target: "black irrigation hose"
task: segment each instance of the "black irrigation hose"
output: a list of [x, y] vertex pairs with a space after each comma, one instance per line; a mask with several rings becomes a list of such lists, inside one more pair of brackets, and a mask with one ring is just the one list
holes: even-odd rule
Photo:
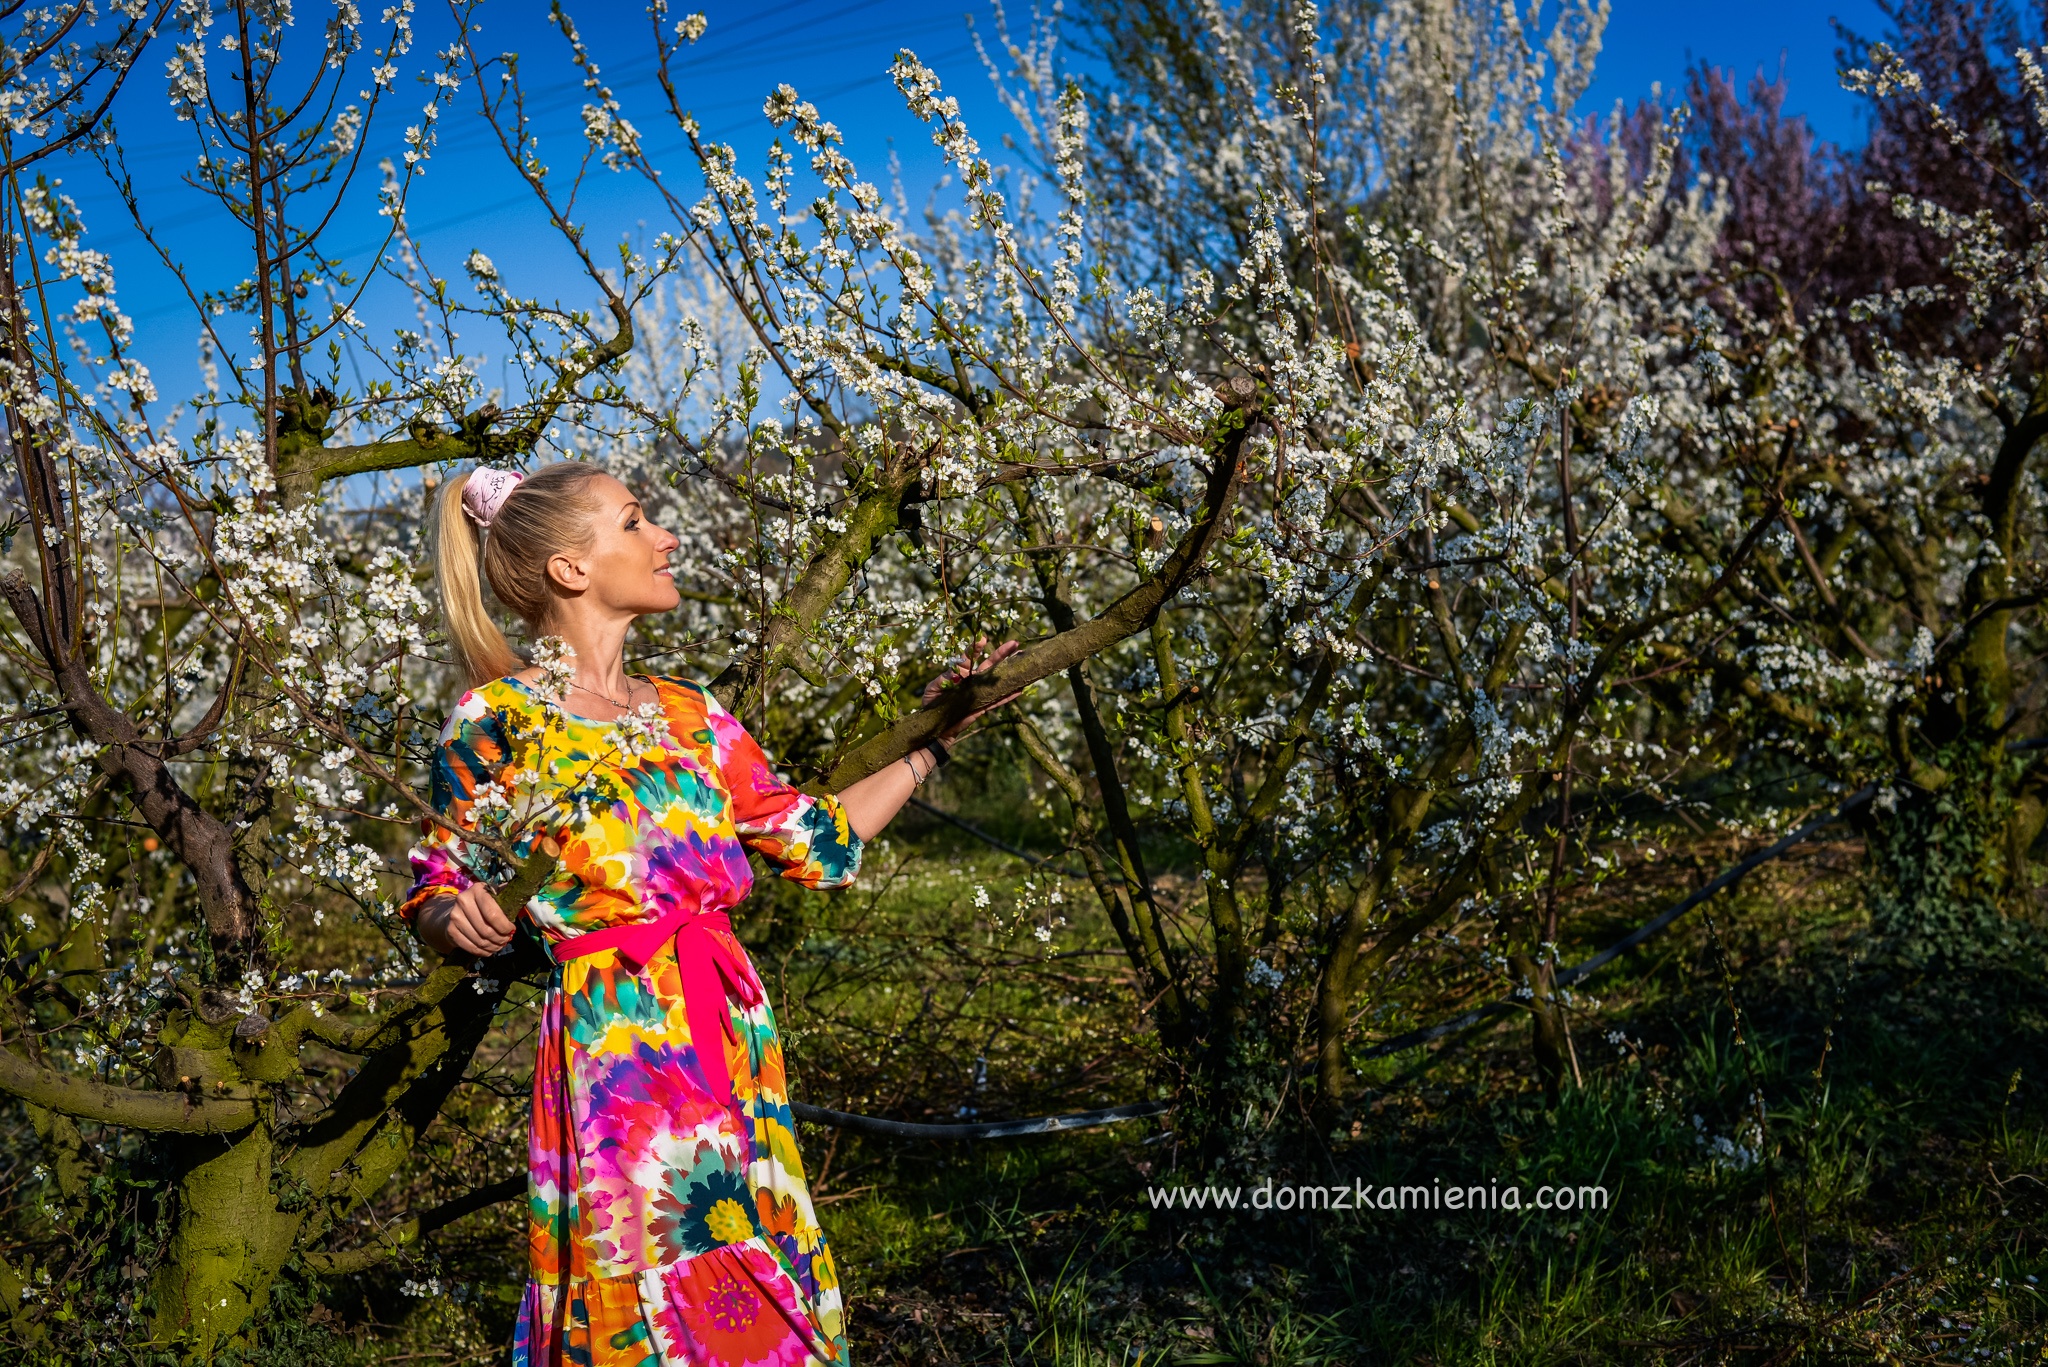
[[1082, 872], [1056, 863], [1049, 858], [1035, 854], [1007, 842], [982, 830], [976, 826], [913, 795], [909, 799], [909, 803], [921, 811], [957, 828], [998, 849], [1040, 867], [1049, 868], [1065, 876], [1078, 879], [1085, 876]]
[[[791, 1102], [793, 1112], [798, 1120], [885, 1137], [939, 1140], [984, 1140], [1084, 1128], [1159, 1114], [1171, 1109], [1171, 1102], [1156, 1101], [1075, 1114], [975, 1124], [929, 1124], [893, 1121]], [[1581, 980], [1665, 930], [1680, 917], [1759, 867], [1776, 859], [1876, 796], [1880, 786], [1872, 783], [1857, 791], [1833, 810], [1806, 823], [1778, 841], [1738, 862], [1720, 875], [1597, 954], [1558, 973], [1555, 984], [1562, 987]], [[1503, 998], [1434, 1025], [1407, 1032], [1366, 1048], [1359, 1056], [1367, 1060], [1404, 1052], [1518, 1008]], [[998, 848], [1042, 866], [1051, 862], [1010, 845], [914, 797], [914, 805]]]
[[1556, 980], [1561, 987], [1584, 978], [1663, 930], [1679, 917], [1705, 901], [1719, 891], [1736, 883], [1756, 868], [1781, 856], [1825, 827], [1837, 821], [1874, 798], [1879, 789], [1877, 784], [1869, 784], [1846, 799], [1832, 812], [1813, 819], [1765, 849], [1743, 860], [1666, 911], [1591, 958], [1560, 972]]
[[[1002, 1139], [1095, 1127], [1162, 1114], [1173, 1108], [1171, 1101], [1151, 1101], [1086, 1112], [981, 1123], [939, 1124], [896, 1121], [791, 1102], [792, 1114], [800, 1121], [889, 1138], [968, 1141]], [[1555, 980], [1560, 987], [1579, 981], [1666, 929], [1681, 916], [1871, 800], [1880, 788], [1872, 783], [1854, 793], [1831, 812], [1811, 820], [1778, 841], [1735, 864], [1714, 879], [1591, 958], [1562, 970]], [[1495, 1001], [1454, 1018], [1383, 1041], [1363, 1051], [1362, 1058], [1378, 1058], [1417, 1047], [1516, 1008], [1508, 1000]], [[523, 1192], [524, 1177], [492, 1185], [422, 1217], [422, 1231], [447, 1219]], [[1043, 866], [1052, 862], [1009, 845], [912, 796], [912, 803], [1002, 850]], [[2012, 749], [2045, 748], [2048, 741], [2017, 743]]]
[[791, 1108], [797, 1120], [885, 1137], [936, 1140], [985, 1140], [1049, 1133], [1107, 1125], [1159, 1114], [1171, 1109], [1171, 1102], [1151, 1101], [1086, 1112], [981, 1123], [945, 1124], [902, 1122], [827, 1109], [792, 1101]]
[[[1778, 841], [1735, 864], [1714, 879], [1596, 955], [1557, 973], [1556, 985], [1562, 987], [1581, 980], [1666, 929], [1681, 916], [1723, 890], [1741, 881], [1750, 871], [1777, 858], [1872, 799], [1880, 787], [1872, 783], [1854, 793], [1833, 810], [1811, 820]], [[1411, 1031], [1369, 1047], [1359, 1056], [1368, 1060], [1403, 1052], [1468, 1027], [1488, 1017], [1517, 1009], [1512, 1001], [1504, 999], [1487, 1004], [1445, 1022]]]

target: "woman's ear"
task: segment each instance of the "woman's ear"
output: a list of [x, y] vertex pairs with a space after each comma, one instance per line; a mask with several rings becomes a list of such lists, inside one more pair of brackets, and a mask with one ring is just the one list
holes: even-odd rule
[[557, 553], [549, 558], [545, 567], [545, 573], [551, 587], [558, 592], [570, 595], [577, 595], [588, 589], [591, 576], [588, 568], [580, 558], [564, 553]]

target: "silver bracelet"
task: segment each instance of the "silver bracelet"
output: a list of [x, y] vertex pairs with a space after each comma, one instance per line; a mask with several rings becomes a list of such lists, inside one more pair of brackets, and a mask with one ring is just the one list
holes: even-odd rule
[[930, 773], [920, 774], [914, 762], [913, 757], [916, 752], [906, 754], [901, 761], [908, 767], [913, 777], [913, 785], [914, 789], [921, 786]]

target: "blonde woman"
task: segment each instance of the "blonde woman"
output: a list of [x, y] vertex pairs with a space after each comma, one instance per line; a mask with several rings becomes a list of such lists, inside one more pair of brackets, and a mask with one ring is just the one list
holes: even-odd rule
[[[628, 487], [588, 464], [564, 461], [522, 476], [485, 467], [447, 481], [439, 497], [438, 576], [451, 633], [472, 683], [441, 732], [432, 800], [453, 827], [517, 832], [515, 850], [559, 849], [555, 876], [524, 908], [555, 960], [542, 1011], [532, 1095], [529, 1220], [531, 1272], [514, 1336], [517, 1367], [844, 1363], [846, 1352], [838, 1277], [806, 1189], [785, 1089], [780, 1039], [760, 982], [727, 917], [750, 890], [749, 849], [807, 888], [839, 888], [854, 880], [864, 840], [881, 830], [940, 762], [957, 731], [831, 797], [811, 797], [781, 781], [739, 721], [697, 682], [627, 673], [622, 651], [633, 620], [678, 605], [670, 561], [679, 540], [652, 523]], [[479, 849], [432, 822], [412, 858], [416, 881], [404, 909], [422, 940], [444, 954], [495, 955], [516, 929], [482, 878]], [[485, 606], [482, 583], [538, 637], [557, 637], [569, 647], [546, 669], [521, 664]], [[1016, 645], [962, 663], [926, 691], [994, 664]]]

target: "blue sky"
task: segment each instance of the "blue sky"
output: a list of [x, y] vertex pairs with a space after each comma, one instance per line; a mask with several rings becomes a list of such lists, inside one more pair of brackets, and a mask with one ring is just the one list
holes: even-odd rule
[[[920, 199], [943, 169], [925, 131], [904, 111], [886, 71], [896, 50], [908, 46], [941, 71], [979, 123], [999, 135], [999, 117], [958, 0], [789, 0], [752, 5], [709, 0], [710, 29], [680, 67], [683, 100], [712, 138], [736, 143], [744, 170], [757, 176], [771, 131], [761, 116], [762, 99], [781, 80], [794, 84], [845, 128], [849, 150], [868, 177], [886, 185], [890, 153], [900, 153], [906, 187]], [[512, 172], [466, 88], [442, 117], [440, 144], [413, 194], [407, 216], [435, 272], [461, 281], [460, 263], [473, 247], [493, 257], [513, 291], [588, 305], [594, 296]], [[199, 284], [227, 285], [249, 273], [250, 250], [244, 239], [221, 236], [222, 216], [210, 200], [179, 182], [197, 151], [192, 129], [170, 116], [161, 61], [143, 63], [114, 108], [122, 148], [140, 191], [145, 219]], [[114, 255], [123, 307], [138, 324], [137, 352], [154, 369], [167, 396], [188, 392], [196, 384], [196, 325], [172, 274], [157, 262], [91, 159], [71, 156], [47, 168], [82, 206], [89, 229], [87, 244]], [[581, 143], [579, 111], [587, 97], [542, 0], [505, 0], [482, 7], [481, 50], [518, 52], [547, 160], [566, 169]], [[662, 106], [642, 4], [572, 2], [570, 7], [605, 78], [670, 174], [695, 181], [687, 146]], [[599, 240], [671, 226], [638, 178], [597, 170], [577, 210]], [[324, 244], [366, 267], [385, 225], [375, 212], [374, 160]], [[401, 81], [400, 97], [372, 132], [372, 143], [390, 152], [427, 95]], [[415, 61], [448, 42], [446, 10], [422, 4]], [[394, 289], [360, 310], [376, 326], [411, 320]], [[993, 40], [994, 12], [984, 4], [974, 18]]]
[[[888, 158], [897, 155], [913, 204], [919, 204], [942, 170], [925, 131], [904, 110], [885, 72], [896, 49], [909, 46], [944, 77], [987, 147], [1008, 127], [971, 45], [969, 22], [993, 43], [996, 13], [986, 0], [707, 0], [710, 27], [682, 70], [684, 99], [710, 135], [739, 146], [743, 169], [756, 173], [770, 133], [760, 115], [761, 100], [779, 80], [792, 83], [845, 131], [848, 151], [869, 178], [886, 183]], [[1874, 0], [1727, 0], [1711, 5], [1615, 0], [1589, 109], [1642, 99], [1661, 80], [1667, 92], [1679, 90], [1688, 61], [1708, 61], [1746, 78], [1759, 69], [1789, 77], [1791, 109], [1809, 114], [1822, 136], [1854, 143], [1861, 135], [1858, 111], [1836, 82], [1834, 16], [1868, 33], [1882, 27]], [[443, 119], [443, 142], [414, 196], [409, 216], [437, 272], [460, 279], [459, 263], [472, 247], [490, 254], [516, 292], [586, 299], [566, 254], [539, 223], [465, 92]], [[246, 273], [247, 246], [219, 238], [219, 223], [197, 194], [176, 182], [192, 153], [191, 133], [168, 116], [160, 63], [150, 62], [116, 108], [124, 148], [143, 188], [147, 217], [200, 278], [218, 284]], [[195, 329], [168, 274], [143, 256], [145, 248], [90, 163], [75, 159], [52, 168], [87, 210], [91, 244], [115, 253], [123, 303], [144, 334], [139, 349], [171, 394], [192, 386]], [[658, 103], [643, 8], [635, 0], [584, 0], [569, 7], [627, 112], [676, 176], [691, 176], [687, 153]], [[546, 18], [546, 0], [499, 0], [483, 7], [480, 47], [519, 51], [544, 130], [543, 151], [567, 164], [584, 95]], [[636, 181], [598, 172], [581, 213], [599, 238], [666, 226]], [[366, 261], [382, 225], [365, 194], [346, 226], [327, 240]], [[445, 9], [423, 4], [418, 57], [446, 42]], [[425, 92], [402, 89], [402, 111], [382, 128], [387, 147]], [[394, 325], [403, 319], [389, 294], [365, 315]]]
[[1595, 107], [1642, 98], [1658, 80], [1667, 91], [1682, 90], [1683, 73], [1694, 61], [1730, 70], [1744, 83], [1760, 69], [1773, 78], [1782, 70], [1789, 87], [1788, 109], [1805, 114], [1822, 137], [1844, 144], [1860, 143], [1864, 131], [1857, 101], [1840, 89], [1836, 74], [1837, 37], [1830, 20], [1839, 19], [1864, 37], [1882, 35], [1886, 23], [1873, 0], [1614, 0], [1589, 103]]

